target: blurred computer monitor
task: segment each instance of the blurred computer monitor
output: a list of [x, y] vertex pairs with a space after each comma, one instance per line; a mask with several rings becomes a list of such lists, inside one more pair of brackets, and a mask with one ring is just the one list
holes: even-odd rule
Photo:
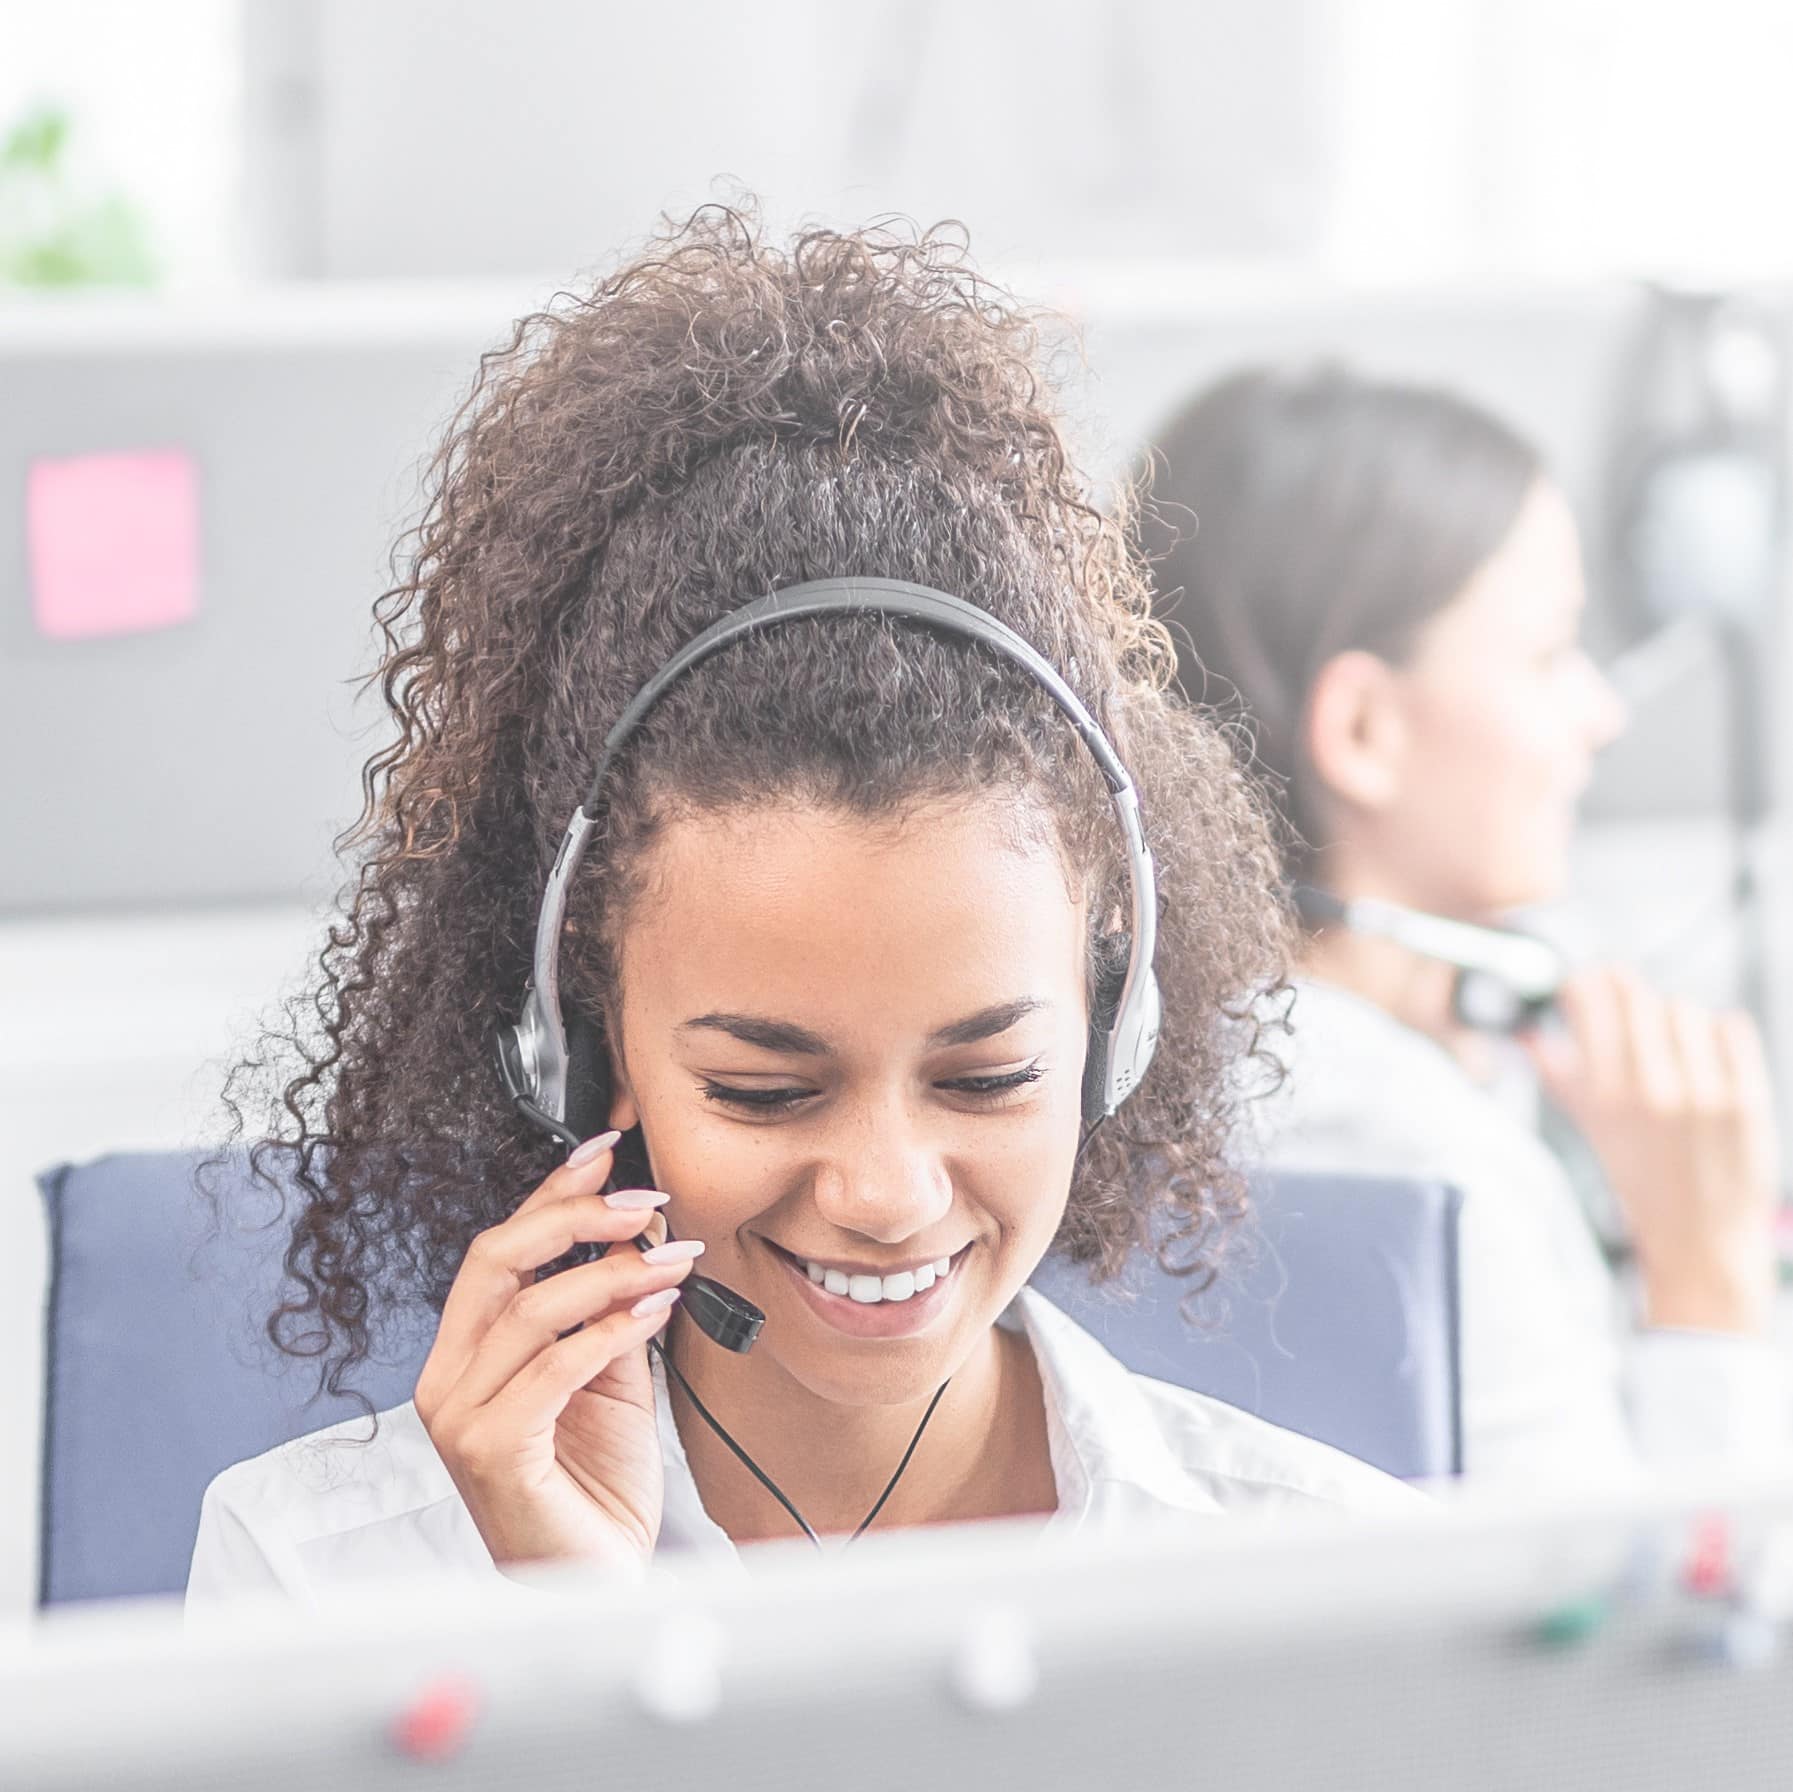
[[0, 1659], [0, 1784], [17, 1788], [247, 1786], [266, 1792], [303, 1788], [619, 1786], [795, 1792], [826, 1788], [1296, 1788], [1370, 1792], [1527, 1786], [1755, 1789], [1793, 1784], [1793, 1660], [1774, 1652], [1788, 1588], [1771, 1584], [1793, 1511], [1793, 1486], [1726, 1503], [1587, 1500], [1542, 1511], [1468, 1506], [1372, 1520], [1196, 1520], [1115, 1540], [1049, 1539], [1006, 1527], [907, 1533], [820, 1562], [799, 1545], [618, 1589], [569, 1580], [368, 1596], [308, 1612], [251, 1606], [178, 1629], [170, 1613], [87, 1613], [51, 1621]]

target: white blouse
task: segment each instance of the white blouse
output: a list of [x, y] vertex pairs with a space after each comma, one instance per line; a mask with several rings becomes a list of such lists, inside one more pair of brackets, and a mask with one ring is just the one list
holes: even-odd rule
[[[1164, 1513], [1199, 1518], [1329, 1505], [1359, 1511], [1411, 1510], [1421, 1496], [1362, 1462], [1215, 1400], [1131, 1373], [1085, 1331], [1033, 1290], [1024, 1290], [1000, 1323], [1026, 1330], [1041, 1372], [1058, 1509], [1045, 1528], [1121, 1529]], [[190, 1607], [244, 1593], [277, 1591], [301, 1600], [349, 1583], [407, 1577], [495, 1576], [490, 1554], [411, 1404], [383, 1412], [372, 1443], [364, 1421], [350, 1421], [297, 1440], [222, 1472], [206, 1490], [188, 1588]], [[733, 1543], [705, 1512], [687, 1463], [657, 1361], [656, 1396], [665, 1470], [664, 1513], [656, 1552], [738, 1560]]]
[[1739, 1336], [1634, 1324], [1562, 1163], [1497, 1090], [1480, 1086], [1444, 1046], [1354, 992], [1302, 980], [1279, 1053], [1290, 1072], [1283, 1091], [1262, 1103], [1252, 1123], [1256, 1153], [1269, 1166], [1417, 1176], [1453, 1184], [1464, 1194], [1460, 1235], [1464, 1467], [1471, 1476], [1580, 1481], [1636, 1476], [1646, 1465], [1759, 1462], [1785, 1452], [1793, 1435], [1793, 1399], [1783, 1358], [1768, 1344]]

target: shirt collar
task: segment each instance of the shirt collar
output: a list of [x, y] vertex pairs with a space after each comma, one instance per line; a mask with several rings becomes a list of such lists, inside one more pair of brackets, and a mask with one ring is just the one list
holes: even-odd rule
[[1059, 1508], [1053, 1528], [1073, 1529], [1136, 1517], [1154, 1506], [1185, 1513], [1219, 1514], [1223, 1508], [1172, 1450], [1143, 1380], [1128, 1369], [1093, 1336], [1034, 1289], [1025, 1288], [1004, 1316], [1004, 1323], [1021, 1322], [1032, 1344], [1043, 1385]]
[[[1096, 1339], [1032, 1288], [1024, 1288], [997, 1322], [1007, 1329], [1024, 1331], [1033, 1348], [1041, 1379], [1058, 1510], [1045, 1528], [1056, 1534], [1138, 1517], [1154, 1509], [1217, 1515], [1223, 1508], [1173, 1454], [1141, 1382]], [[655, 1356], [653, 1370], [665, 1483], [660, 1549], [667, 1552], [693, 1552], [707, 1558], [740, 1560], [734, 1544], [704, 1509], [674, 1420], [664, 1367]]]

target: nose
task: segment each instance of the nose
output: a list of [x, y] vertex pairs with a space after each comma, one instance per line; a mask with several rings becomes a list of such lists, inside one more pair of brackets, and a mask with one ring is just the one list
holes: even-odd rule
[[942, 1155], [899, 1102], [844, 1115], [813, 1177], [813, 1199], [827, 1222], [881, 1244], [894, 1245], [917, 1236], [946, 1214], [952, 1203], [952, 1186]]
[[1617, 739], [1629, 725], [1630, 716], [1628, 706], [1614, 685], [1592, 661], [1584, 657], [1586, 694], [1584, 731], [1591, 750], [1597, 751]]

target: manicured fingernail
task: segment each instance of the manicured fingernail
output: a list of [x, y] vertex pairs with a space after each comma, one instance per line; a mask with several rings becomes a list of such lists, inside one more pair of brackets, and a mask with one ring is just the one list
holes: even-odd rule
[[616, 1209], [636, 1211], [660, 1207], [671, 1199], [666, 1192], [644, 1189], [627, 1189], [612, 1192], [604, 1196], [606, 1203]]
[[681, 1297], [679, 1288], [667, 1288], [646, 1296], [632, 1307], [631, 1316], [639, 1318], [663, 1312], [671, 1307]]
[[588, 1163], [604, 1152], [610, 1150], [622, 1137], [619, 1131], [612, 1130], [590, 1138], [578, 1145], [569, 1155], [567, 1162], [569, 1166], [577, 1167]]
[[692, 1260], [704, 1253], [705, 1245], [702, 1240], [673, 1240], [653, 1247], [641, 1253], [641, 1262], [654, 1265], [669, 1264]]

